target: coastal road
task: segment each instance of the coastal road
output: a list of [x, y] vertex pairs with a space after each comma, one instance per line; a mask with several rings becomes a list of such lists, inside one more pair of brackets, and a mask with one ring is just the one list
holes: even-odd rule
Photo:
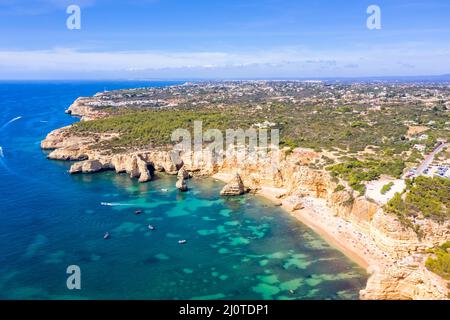
[[425, 170], [429, 167], [432, 162], [433, 162], [435, 155], [442, 151], [444, 149], [448, 147], [450, 147], [450, 143], [443, 143], [434, 149], [430, 154], [426, 156], [425, 160], [418, 166], [416, 176], [419, 176], [423, 174]]

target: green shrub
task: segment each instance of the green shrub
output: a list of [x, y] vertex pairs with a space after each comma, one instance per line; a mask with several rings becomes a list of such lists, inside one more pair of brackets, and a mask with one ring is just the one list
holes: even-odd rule
[[333, 177], [339, 177], [349, 182], [350, 187], [361, 194], [365, 194], [366, 188], [363, 182], [366, 182], [376, 180], [383, 174], [398, 178], [402, 175], [404, 168], [404, 162], [399, 159], [391, 161], [372, 160], [362, 161], [355, 159], [349, 159], [348, 161], [331, 166], [326, 168]]
[[[163, 144], [170, 140], [170, 134], [174, 127], [186, 128], [194, 120], [204, 120], [209, 122], [203, 126], [222, 130], [226, 128], [236, 128], [249, 129], [252, 125], [269, 120], [277, 124], [276, 128], [280, 130], [280, 144], [294, 148], [299, 146], [316, 150], [330, 150], [336, 148], [353, 152], [363, 151], [367, 146], [374, 146], [376, 150], [388, 150], [387, 156], [398, 155], [405, 151], [411, 150], [411, 142], [401, 138], [406, 136], [408, 128], [404, 123], [410, 121], [427, 123], [433, 120], [441, 129], [432, 128], [429, 133], [432, 138], [426, 143], [432, 147], [437, 138], [448, 138], [449, 134], [448, 126], [445, 126], [445, 111], [434, 112], [420, 105], [403, 103], [383, 106], [384, 112], [366, 112], [368, 107], [360, 104], [346, 105], [344, 101], [338, 108], [332, 108], [329, 104], [318, 101], [305, 104], [299, 100], [297, 103], [274, 102], [265, 96], [247, 96], [211, 101], [208, 90], [199, 91], [197, 96], [177, 107], [154, 109], [144, 107], [140, 108], [131, 106], [122, 108], [106, 107], [101, 109], [111, 114], [110, 118], [91, 121], [87, 124], [80, 124], [78, 130], [88, 134], [97, 130], [120, 133], [121, 137], [110, 142], [106, 147], [121, 148], [145, 146], [149, 143], [158, 143]], [[207, 105], [195, 105], [191, 104], [204, 98], [212, 103]], [[133, 93], [132, 95], [145, 93], [146, 89]], [[160, 98], [165, 99], [169, 97], [164, 93]], [[261, 109], [254, 107], [260, 105]], [[157, 97], [161, 93], [156, 92]]]
[[432, 250], [433, 257], [430, 257], [426, 260], [425, 265], [427, 269], [445, 279], [450, 281], [450, 254], [447, 250], [450, 246], [450, 241], [441, 246]]
[[450, 180], [448, 179], [437, 177], [433, 178], [421, 176], [412, 181], [411, 180], [407, 181], [407, 190], [404, 200], [398, 192], [386, 205], [385, 209], [389, 212], [393, 213], [403, 220], [409, 217], [422, 215], [423, 217], [433, 219], [439, 222], [444, 222], [450, 218]]
[[355, 121], [351, 123], [351, 127], [356, 128], [362, 128], [370, 126], [365, 122], [363, 121]]
[[393, 182], [389, 182], [389, 183], [383, 186], [380, 192], [381, 192], [382, 195], [384, 195], [391, 190], [394, 185], [394, 183]]

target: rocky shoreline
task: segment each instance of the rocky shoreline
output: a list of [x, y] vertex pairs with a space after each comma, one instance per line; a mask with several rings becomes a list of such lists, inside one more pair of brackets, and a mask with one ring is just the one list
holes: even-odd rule
[[[154, 171], [178, 175], [179, 189], [187, 190], [186, 180], [191, 176], [212, 176], [230, 183], [222, 191], [223, 195], [239, 195], [249, 189], [269, 198], [315, 230], [331, 243], [368, 270], [371, 274], [366, 287], [360, 294], [361, 299], [448, 299], [448, 290], [444, 281], [423, 267], [427, 249], [447, 241], [450, 237], [450, 224], [439, 225], [429, 220], [421, 220], [422, 239], [418, 238], [417, 234], [401, 225], [394, 217], [385, 213], [380, 205], [363, 197], [358, 197], [349, 188], [335, 192], [337, 185], [326, 171], [310, 168], [308, 164], [313, 163], [321, 154], [307, 149], [297, 149], [291, 153], [281, 150], [256, 163], [236, 161], [236, 157], [230, 156], [219, 162], [206, 161], [196, 164], [191, 161], [191, 155], [164, 149], [136, 150], [115, 154], [96, 149], [95, 145], [102, 141], [114, 138], [115, 134], [94, 134], [87, 136], [77, 136], [66, 127], [51, 132], [41, 144], [42, 149], [51, 150], [48, 159], [77, 161], [70, 167], [70, 174], [91, 173], [107, 170], [114, 170], [118, 173], [125, 172], [142, 183], [151, 181]], [[81, 117], [81, 121], [104, 118], [107, 114], [84, 103], [92, 98], [79, 98], [67, 111], [70, 115]], [[276, 165], [272, 162], [273, 157], [277, 157]]]

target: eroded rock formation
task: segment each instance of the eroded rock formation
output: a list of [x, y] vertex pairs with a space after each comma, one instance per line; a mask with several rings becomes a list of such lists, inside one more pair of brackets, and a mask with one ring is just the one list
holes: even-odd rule
[[372, 274], [365, 289], [361, 293], [361, 298], [366, 299], [448, 299], [445, 281], [437, 281], [438, 277], [427, 270], [424, 266], [424, 260], [426, 256], [426, 250], [450, 240], [450, 223], [439, 224], [429, 219], [420, 220], [416, 221], [424, 235], [420, 239], [413, 230], [404, 226], [393, 216], [384, 212], [381, 206], [363, 196], [357, 196], [350, 190], [335, 191], [336, 185], [326, 171], [312, 169], [307, 166], [318, 156], [313, 151], [303, 150], [298, 150], [287, 157], [283, 155], [272, 155], [273, 159], [280, 159], [280, 161], [260, 161], [257, 165], [244, 162], [239, 165], [232, 159], [226, 159], [218, 169], [219, 172], [230, 172], [238, 168], [244, 184], [254, 189], [265, 187], [284, 188], [285, 192], [282, 198], [283, 204], [290, 210], [295, 211], [303, 209], [302, 198], [307, 197], [312, 197], [324, 199], [334, 216], [352, 225], [357, 233], [370, 241], [371, 245], [383, 254], [377, 256], [377, 262], [370, 261], [369, 271]]
[[224, 196], [236, 196], [244, 194], [246, 191], [245, 187], [239, 174], [235, 174], [235, 175], [231, 181], [226, 185], [224, 187], [221, 191], [220, 194]]
[[93, 173], [101, 171], [105, 169], [105, 168], [101, 162], [97, 160], [88, 160], [84, 161], [78, 162], [71, 166], [70, 170], [68, 171], [72, 174], [83, 173]]
[[398, 261], [370, 277], [367, 284], [366, 289], [362, 290], [360, 294], [361, 299], [370, 300], [444, 300], [449, 299], [445, 282], [437, 276], [426, 269], [423, 265], [423, 256], [419, 255], [412, 255]]
[[190, 178], [190, 175], [188, 171], [183, 167], [178, 171], [177, 177], [176, 188], [181, 191], [184, 192], [188, 191], [188, 188], [186, 180]]
[[[48, 156], [51, 159], [80, 161], [71, 166], [70, 173], [90, 173], [105, 170], [114, 170], [118, 172], [126, 172], [133, 178], [137, 178], [142, 182], [151, 180], [151, 173], [149, 167], [177, 176], [177, 188], [183, 191], [187, 190], [186, 180], [192, 173], [196, 175], [232, 174], [239, 172], [222, 191], [222, 195], [241, 195], [249, 188], [256, 191], [262, 188], [279, 188], [284, 190], [278, 198], [285, 204], [289, 203], [292, 211], [301, 211], [304, 206], [303, 199], [310, 197], [322, 200], [330, 210], [329, 219], [334, 218], [352, 226], [361, 237], [382, 254], [377, 257], [376, 261], [370, 261], [370, 270], [372, 274], [365, 289], [361, 293], [362, 299], [444, 299], [448, 298], [445, 283], [426, 269], [423, 262], [426, 257], [426, 249], [450, 240], [450, 223], [441, 225], [427, 219], [415, 221], [420, 226], [423, 236], [419, 239], [414, 231], [403, 226], [395, 217], [388, 214], [377, 204], [363, 197], [356, 196], [350, 189], [335, 192], [336, 185], [326, 171], [313, 169], [308, 166], [321, 155], [313, 151], [299, 149], [288, 155], [283, 149], [261, 159], [247, 159], [241, 162], [231, 155], [222, 160], [207, 158], [199, 162], [193, 162], [191, 155], [161, 149], [132, 151], [119, 154], [110, 154], [94, 147], [97, 143], [118, 136], [107, 134], [94, 134], [87, 136], [78, 136], [69, 132], [67, 127], [52, 131], [41, 144], [42, 149], [54, 149]], [[106, 116], [99, 111], [88, 108], [77, 101], [69, 109], [71, 114], [90, 119]]]

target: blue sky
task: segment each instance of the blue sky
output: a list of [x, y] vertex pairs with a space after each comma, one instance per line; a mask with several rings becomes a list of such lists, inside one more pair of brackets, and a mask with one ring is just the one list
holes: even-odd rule
[[[0, 79], [112, 79], [193, 78], [287, 78], [434, 75], [450, 73], [450, 0], [309, 0], [140, 0], [116, 1], [94, 0], [0, 0]], [[81, 7], [81, 30], [67, 30], [66, 25], [66, 7], [74, 3]], [[382, 30], [370, 30], [366, 27], [367, 7], [374, 4], [381, 8]]]

